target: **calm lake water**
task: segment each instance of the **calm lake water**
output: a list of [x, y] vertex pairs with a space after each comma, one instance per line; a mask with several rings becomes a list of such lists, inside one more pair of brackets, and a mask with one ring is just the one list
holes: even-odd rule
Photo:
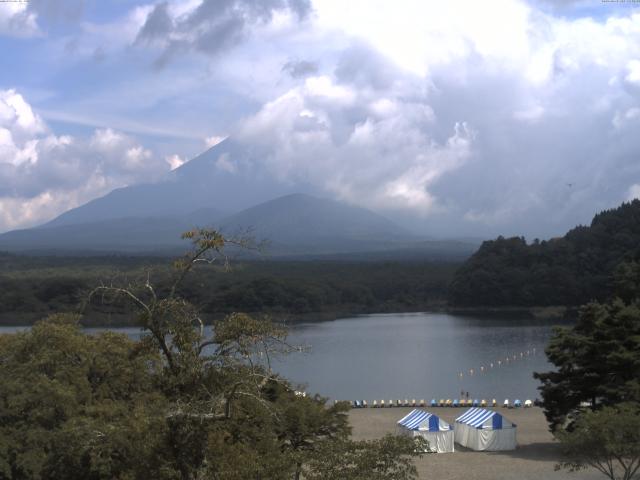
[[[458, 398], [461, 391], [468, 392], [472, 398], [522, 399], [537, 397], [538, 382], [532, 378], [533, 371], [545, 371], [551, 368], [544, 354], [544, 349], [551, 335], [552, 323], [532, 320], [459, 316], [437, 313], [366, 315], [332, 321], [297, 325], [291, 328], [289, 340], [292, 344], [309, 346], [308, 351], [291, 355], [277, 361], [275, 369], [294, 382], [306, 384], [305, 390], [335, 399], [366, 399], [369, 403], [374, 399], [405, 399]], [[134, 328], [115, 329], [136, 338], [140, 331]], [[0, 331], [15, 331], [15, 328], [4, 327]]]

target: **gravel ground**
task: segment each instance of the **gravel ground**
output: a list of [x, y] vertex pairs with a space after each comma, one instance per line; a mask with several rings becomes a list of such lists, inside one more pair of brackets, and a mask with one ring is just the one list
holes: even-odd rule
[[[518, 426], [517, 435], [518, 448], [514, 451], [506, 452], [475, 452], [464, 448], [455, 443], [455, 453], [428, 454], [415, 462], [421, 479], [478, 480], [590, 480], [605, 479], [603, 475], [592, 469], [573, 473], [565, 471], [554, 471], [554, 466], [561, 457], [559, 446], [547, 429], [547, 424], [541, 409], [535, 407], [526, 409], [496, 409]], [[373, 439], [396, 431], [396, 422], [410, 411], [410, 408], [395, 408], [375, 409], [352, 409], [349, 416], [353, 431], [353, 439]], [[433, 408], [428, 409], [450, 423], [466, 409], [460, 408]]]

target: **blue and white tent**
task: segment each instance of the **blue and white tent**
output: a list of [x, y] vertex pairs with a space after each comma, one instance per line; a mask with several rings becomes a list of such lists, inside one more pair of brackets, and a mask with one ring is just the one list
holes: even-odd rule
[[428, 451], [440, 453], [450, 452], [454, 452], [454, 432], [451, 426], [437, 416], [426, 411], [418, 409], [414, 409], [407, 415], [397, 422], [400, 433], [406, 435], [413, 437], [422, 437], [429, 443], [429, 447]]
[[512, 450], [516, 449], [516, 425], [507, 420], [498, 412], [481, 408], [471, 408], [465, 412], [455, 420], [455, 441], [461, 445], [477, 451], [489, 451]]

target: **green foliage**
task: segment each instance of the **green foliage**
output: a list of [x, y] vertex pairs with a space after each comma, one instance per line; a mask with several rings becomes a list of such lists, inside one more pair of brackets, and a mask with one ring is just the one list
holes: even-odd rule
[[416, 452], [424, 450], [423, 438], [416, 440], [409, 437], [387, 435], [381, 439], [368, 441], [356, 441], [345, 439], [336, 442], [328, 443], [318, 450], [309, 465], [304, 477], [308, 480], [404, 480], [417, 479], [417, 471], [411, 457], [422, 456]]
[[636, 404], [621, 404], [614, 407], [606, 407], [594, 412], [588, 411], [583, 413], [575, 423], [574, 428], [570, 431], [560, 431], [557, 435], [569, 459], [557, 466], [575, 471], [591, 466], [601, 472], [612, 480], [629, 480], [637, 478], [636, 474], [640, 468], [640, 406]]
[[[223, 261], [210, 263], [202, 261], [179, 284], [177, 294], [196, 306], [205, 317], [220, 317], [237, 311], [264, 313], [294, 321], [299, 318], [323, 318], [338, 314], [373, 312], [422, 310], [444, 304], [449, 283], [458, 264], [419, 262], [399, 262], [271, 261], [234, 263], [227, 272]], [[166, 266], [163, 259], [114, 257], [100, 258], [4, 257], [0, 256], [0, 324], [30, 323], [52, 312], [77, 310], [90, 290], [104, 283], [122, 285], [144, 285], [149, 277], [159, 296], [168, 294], [175, 280], [174, 271]], [[130, 320], [127, 304], [120, 298], [105, 304], [100, 297], [95, 297], [82, 319], [85, 325], [127, 324]], [[185, 259], [180, 259], [178, 265], [185, 266]]]
[[146, 440], [164, 427], [157, 420], [166, 403], [164, 398], [156, 392], [154, 376], [160, 367], [160, 359], [156, 352], [142, 347], [123, 335], [109, 332], [94, 336], [84, 335], [78, 327], [76, 317], [58, 315], [36, 324], [31, 331], [0, 336], [0, 474], [0, 478], [14, 479], [61, 478], [75, 479], [140, 477], [154, 459], [153, 444]]
[[580, 305], [593, 300], [602, 301], [610, 297], [613, 292], [611, 278], [621, 262], [640, 259], [640, 200], [634, 200], [615, 209], [597, 214], [589, 227], [579, 226], [568, 232], [564, 237], [527, 244], [524, 238], [499, 238], [493, 241], [484, 242], [480, 248], [456, 273], [451, 285], [449, 295], [450, 303], [459, 306], [521, 306]]
[[[180, 287], [187, 273], [202, 259], [214, 262], [227, 242], [214, 232], [195, 231], [188, 234], [195, 248], [181, 260], [171, 282], [157, 289], [150, 282], [100, 285], [89, 294], [92, 302], [118, 302], [122, 309], [127, 308], [145, 333], [138, 342], [110, 332], [93, 336], [81, 333], [78, 316], [51, 316], [28, 331], [0, 337], [0, 479], [136, 479], [141, 478], [194, 480], [205, 478], [230, 480], [312, 478], [370, 479], [387, 478], [402, 480], [416, 477], [411, 461], [416, 446], [411, 440], [390, 438], [372, 442], [352, 442], [348, 440], [347, 405], [341, 403], [327, 408], [324, 397], [296, 395], [291, 385], [271, 370], [270, 358], [296, 349], [286, 344], [286, 330], [266, 319], [235, 313], [213, 324], [211, 334], [196, 307], [180, 296]], [[332, 464], [330, 468], [320, 460], [325, 454]]]
[[554, 371], [534, 374], [542, 383], [540, 389], [543, 397], [545, 412], [552, 429], [560, 428], [577, 413], [581, 402], [589, 402], [594, 408], [630, 401], [640, 401], [640, 308], [637, 302], [626, 304], [619, 299], [607, 304], [590, 303], [581, 309], [578, 322], [571, 328], [557, 328], [546, 350], [549, 360], [558, 368]]

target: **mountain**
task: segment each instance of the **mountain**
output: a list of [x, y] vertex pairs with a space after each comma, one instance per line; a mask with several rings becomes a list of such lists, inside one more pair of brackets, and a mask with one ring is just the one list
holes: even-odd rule
[[[402, 257], [425, 256], [438, 258], [449, 249], [416, 236], [384, 217], [366, 209], [291, 191], [295, 186], [278, 181], [268, 170], [262, 160], [266, 153], [250, 149], [231, 139], [227, 139], [153, 183], [123, 187], [62, 214], [46, 224], [30, 229], [13, 231], [0, 235], [0, 249], [15, 252], [78, 254], [109, 253], [115, 252], [173, 254], [184, 250], [188, 244], [180, 239], [181, 233], [195, 226], [216, 227], [230, 235], [250, 229], [254, 237], [267, 240], [270, 244], [267, 252], [273, 256], [294, 255], [298, 256], [379, 252], [385, 259], [394, 256], [388, 252], [403, 250]], [[455, 245], [452, 257], [460, 258], [461, 252], [471, 253], [471, 247]], [[308, 192], [313, 190], [305, 185], [296, 185], [296, 189]]]
[[40, 253], [62, 253], [83, 254], [125, 252], [142, 253], [173, 253], [187, 248], [188, 244], [180, 239], [180, 234], [198, 225], [210, 225], [222, 216], [219, 211], [202, 209], [183, 216], [147, 217], [129, 217], [74, 224], [51, 225], [30, 229], [10, 231], [0, 236], [0, 250]]
[[500, 237], [495, 240], [484, 242], [476, 253], [458, 270], [450, 287], [450, 302], [457, 306], [519, 306], [580, 305], [593, 300], [605, 300], [613, 294], [624, 268], [628, 268], [628, 262], [640, 262], [640, 200], [637, 199], [596, 215], [589, 226], [579, 226], [569, 231], [564, 237], [528, 244], [523, 237], [506, 238]]
[[418, 238], [382, 216], [366, 209], [327, 199], [323, 199], [303, 194], [291, 194], [274, 199], [244, 210], [221, 221], [219, 226], [224, 233], [231, 234], [249, 229], [255, 237], [269, 241], [269, 251], [274, 254], [313, 253], [329, 253], [380, 250], [399, 247], [418, 240]]
[[262, 203], [226, 217], [214, 209], [200, 209], [188, 214], [158, 217], [128, 217], [77, 223], [53, 222], [38, 228], [13, 231], [0, 236], [0, 248], [11, 251], [68, 252], [78, 253], [105, 252], [175, 253], [178, 249], [184, 250], [188, 245], [179, 238], [181, 233], [196, 226], [207, 226], [219, 228], [229, 236], [249, 231], [257, 240], [266, 240], [269, 244], [266, 252], [271, 255], [313, 254], [357, 252], [402, 248], [419, 240], [384, 217], [368, 210], [331, 200], [318, 198], [303, 194], [291, 194]]
[[139, 218], [177, 216], [187, 215], [199, 209], [212, 208], [227, 212], [235, 212], [280, 195], [292, 193], [291, 187], [280, 183], [261, 166], [263, 162], [258, 161], [262, 154], [256, 151], [251, 151], [230, 139], [226, 139], [154, 183], [135, 185], [117, 189], [106, 195], [64, 213], [48, 223], [47, 227], [87, 223], [133, 217]]

